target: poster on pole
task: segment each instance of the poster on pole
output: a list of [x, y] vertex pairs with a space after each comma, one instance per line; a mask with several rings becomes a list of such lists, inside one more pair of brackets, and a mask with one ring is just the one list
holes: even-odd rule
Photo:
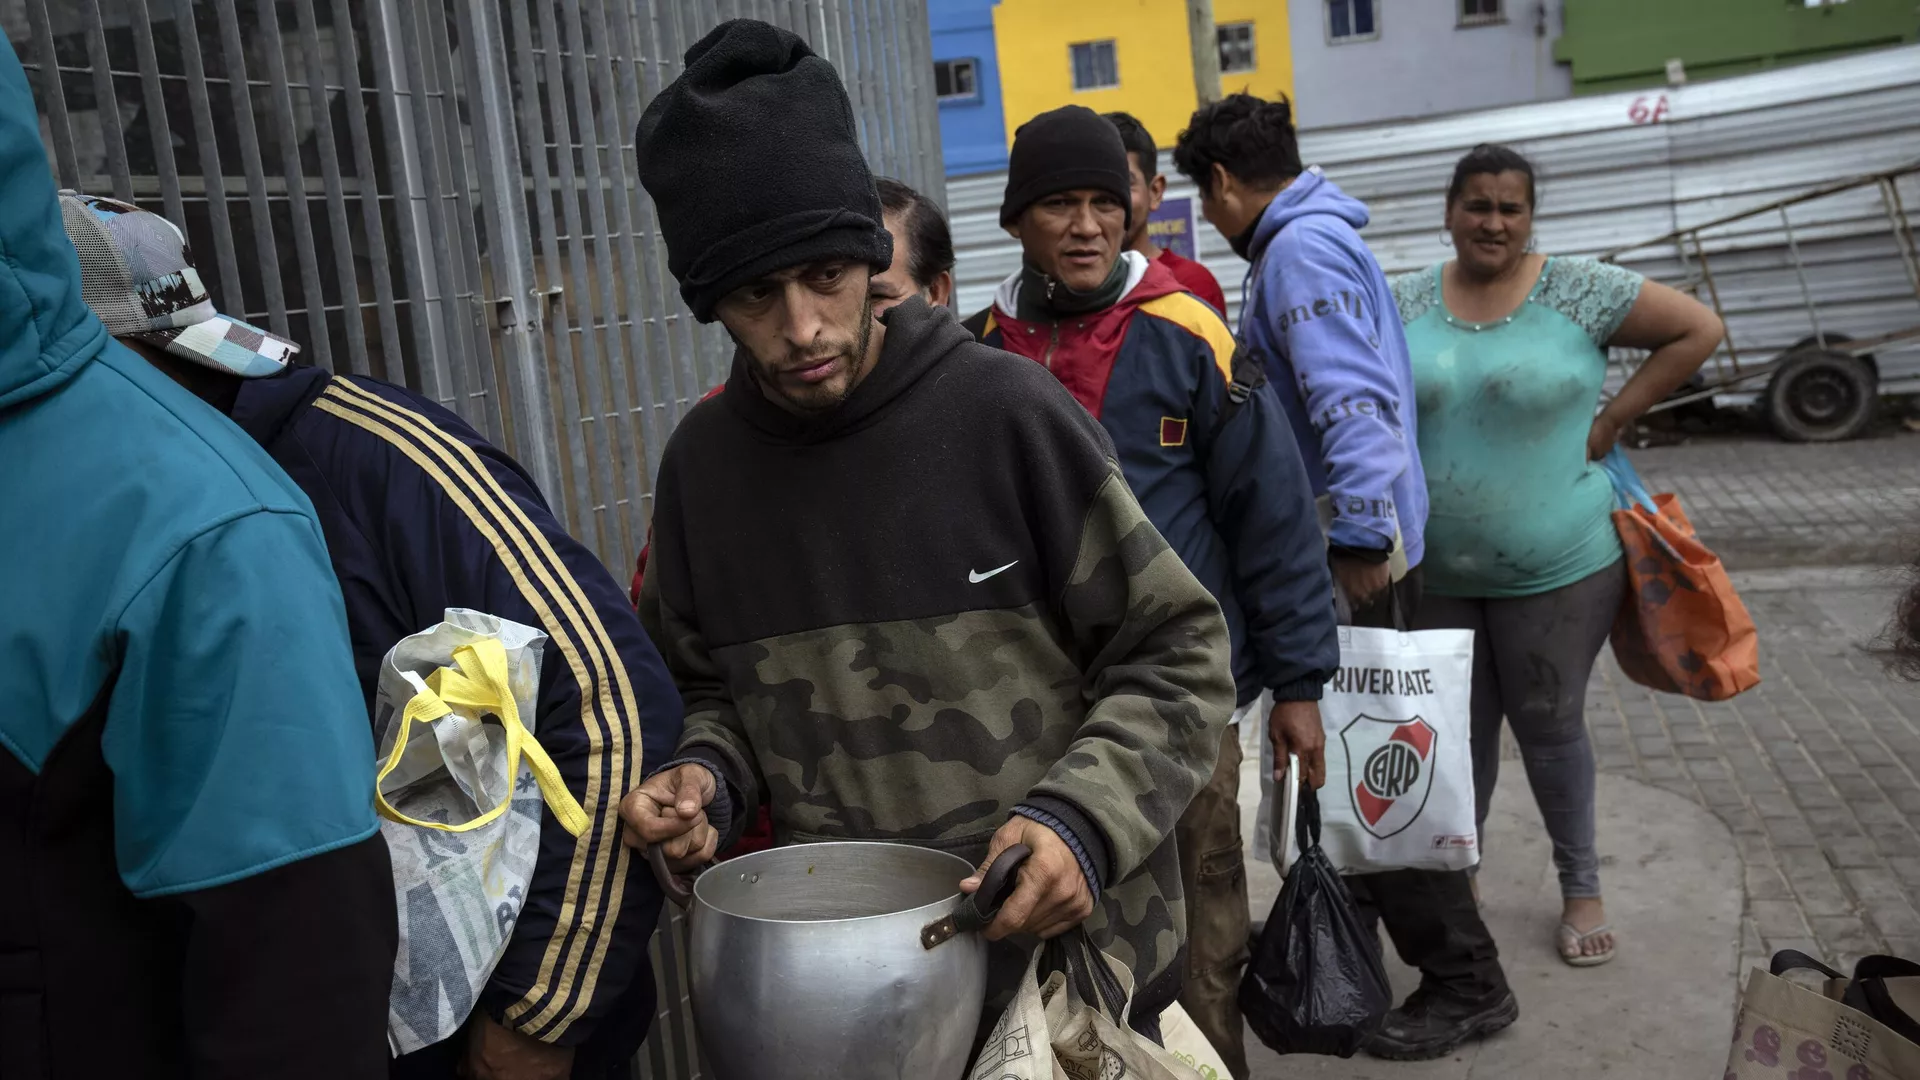
[[1148, 238], [1159, 246], [1170, 250], [1183, 258], [1196, 259], [1195, 229], [1196, 222], [1192, 198], [1186, 197], [1164, 199], [1159, 208], [1149, 215]]

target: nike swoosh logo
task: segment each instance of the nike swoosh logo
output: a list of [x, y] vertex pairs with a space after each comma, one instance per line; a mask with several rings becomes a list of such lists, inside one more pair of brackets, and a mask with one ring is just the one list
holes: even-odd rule
[[969, 575], [969, 582], [977, 584], [985, 581], [1018, 564], [1018, 559], [1001, 567], [982, 573], [970, 570]]

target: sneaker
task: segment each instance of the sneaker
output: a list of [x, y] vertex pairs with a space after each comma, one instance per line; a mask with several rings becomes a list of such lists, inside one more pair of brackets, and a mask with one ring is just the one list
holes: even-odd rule
[[1370, 1056], [1390, 1060], [1428, 1060], [1448, 1055], [1468, 1040], [1494, 1033], [1516, 1022], [1519, 1014], [1517, 1000], [1510, 990], [1480, 1003], [1468, 1002], [1444, 993], [1431, 993], [1422, 987], [1411, 994], [1403, 1005], [1390, 1011], [1376, 1030], [1368, 1036], [1361, 1046]]

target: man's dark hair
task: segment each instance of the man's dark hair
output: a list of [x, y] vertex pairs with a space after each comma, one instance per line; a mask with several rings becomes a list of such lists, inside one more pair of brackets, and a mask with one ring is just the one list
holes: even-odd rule
[[1475, 175], [1497, 175], [1504, 172], [1519, 172], [1526, 177], [1529, 208], [1537, 205], [1535, 172], [1532, 163], [1522, 154], [1504, 145], [1484, 143], [1475, 146], [1457, 162], [1447, 193], [1447, 202], [1450, 206], [1461, 194], [1468, 179]]
[[1180, 133], [1173, 154], [1176, 168], [1195, 183], [1204, 194], [1212, 194], [1212, 166], [1217, 163], [1241, 182], [1257, 188], [1276, 187], [1303, 173], [1289, 102], [1284, 96], [1271, 102], [1241, 92], [1201, 107], [1193, 114], [1188, 128]]
[[1123, 145], [1130, 154], [1137, 155], [1146, 181], [1151, 181], [1158, 171], [1157, 147], [1152, 137], [1142, 123], [1131, 114], [1122, 110], [1103, 114], [1119, 131]]
[[955, 253], [948, 224], [937, 205], [912, 187], [892, 178], [881, 177], [875, 179], [883, 212], [900, 215], [909, 246], [907, 267], [909, 275], [916, 284], [926, 289], [941, 272], [951, 271], [955, 264]]

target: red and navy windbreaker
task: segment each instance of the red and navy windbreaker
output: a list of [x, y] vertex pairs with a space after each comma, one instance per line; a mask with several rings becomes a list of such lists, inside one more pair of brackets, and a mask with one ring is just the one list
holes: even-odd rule
[[1165, 267], [1128, 252], [1129, 287], [1117, 304], [1103, 311], [1036, 323], [1014, 317], [1020, 274], [1003, 283], [992, 306], [967, 322], [984, 343], [1042, 362], [1103, 425], [1116, 447], [1121, 469], [1147, 516], [1219, 602], [1229, 623], [1239, 701], [1243, 706], [1268, 687], [1279, 700], [1315, 700], [1338, 665], [1337, 630], [1324, 547], [1309, 483], [1287, 420], [1257, 364], [1235, 364], [1235, 342], [1220, 314], [1185, 290]]
[[[243, 381], [230, 414], [296, 482], [314, 505], [344, 597], [356, 669], [371, 709], [380, 663], [395, 641], [440, 622], [448, 607], [471, 608], [540, 628], [550, 636], [543, 659], [535, 733], [592, 822], [577, 840], [546, 814], [533, 881], [505, 953], [477, 1004], [506, 1025], [546, 1041], [579, 1046], [579, 1061], [611, 1064], [630, 1055], [648, 1030], [655, 994], [647, 950], [662, 897], [646, 865], [621, 843], [617, 804], [644, 776], [646, 763], [670, 759], [684, 717], [680, 695], [612, 573], [559, 526], [529, 474], [457, 416], [415, 393], [374, 379], [299, 367], [270, 378]], [[464, 985], [445, 988], [455, 1003], [467, 993]]]

